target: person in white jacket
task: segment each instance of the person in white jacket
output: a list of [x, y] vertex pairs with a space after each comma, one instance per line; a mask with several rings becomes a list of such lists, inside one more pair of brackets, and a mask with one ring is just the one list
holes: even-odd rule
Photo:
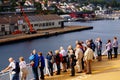
[[92, 73], [91, 70], [91, 63], [93, 59], [94, 55], [94, 53], [92, 49], [91, 49], [89, 44], [87, 44], [87, 49], [84, 54], [84, 59], [86, 66], [86, 74], [91, 74]]
[[63, 47], [61, 45], [60, 50], [60, 54], [62, 55], [63, 59], [62, 64], [63, 68], [63, 72], [67, 72], [67, 58], [66, 60], [67, 53]]
[[79, 74], [80, 73], [82, 72], [82, 64], [83, 52], [80, 48], [80, 45], [78, 44], [77, 43], [75, 51], [76, 61], [77, 59], [76, 66]]

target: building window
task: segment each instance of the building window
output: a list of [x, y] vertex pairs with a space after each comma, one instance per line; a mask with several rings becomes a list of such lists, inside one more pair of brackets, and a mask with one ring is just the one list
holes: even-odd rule
[[46, 26], [48, 26], [48, 23], [46, 23]]
[[5, 31], [5, 27], [1, 27], [1, 31]]
[[38, 26], [38, 24], [34, 24], [34, 26]]
[[61, 22], [58, 22], [59, 25], [61, 25]]
[[52, 22], [52, 25], [54, 25], [54, 22]]
[[50, 25], [48, 26], [51, 26], [51, 22], [47, 23]]
[[1, 25], [3, 27], [6, 25]]
[[45, 23], [43, 23], [43, 26], [45, 26]]
[[41, 25], [43, 24], [39, 24], [39, 27], [43, 26]]

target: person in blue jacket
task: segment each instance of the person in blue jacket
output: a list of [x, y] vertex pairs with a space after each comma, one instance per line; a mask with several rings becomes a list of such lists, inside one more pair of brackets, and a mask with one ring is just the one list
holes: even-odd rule
[[50, 71], [51, 76], [53, 76], [53, 69], [54, 57], [52, 53], [52, 51], [49, 51], [46, 57], [48, 65], [49, 73]]
[[44, 57], [43, 57], [41, 52], [38, 52], [39, 60], [39, 66], [41, 77], [40, 76], [41, 80], [44, 80], [44, 73], [45, 61]]
[[39, 80], [38, 72], [39, 60], [38, 54], [37, 54], [35, 49], [34, 49], [30, 57], [29, 58], [31, 67], [32, 65], [32, 70], [34, 75], [34, 79], [37, 80]]

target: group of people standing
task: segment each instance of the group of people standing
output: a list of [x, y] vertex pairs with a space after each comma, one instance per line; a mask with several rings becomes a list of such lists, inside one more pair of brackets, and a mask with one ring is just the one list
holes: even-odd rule
[[[55, 51], [55, 55], [54, 56], [52, 51], [48, 52], [48, 54], [46, 58], [48, 61], [48, 68], [52, 76], [53, 74], [53, 63], [56, 63], [57, 67], [57, 75], [59, 75], [61, 70], [60, 71], [61, 67], [60, 69], [60, 63], [62, 63], [62, 70], [63, 72], [67, 72], [68, 68], [71, 68], [71, 76], [75, 76], [75, 69], [76, 70], [77, 70], [76, 72], [79, 73], [86, 72], [84, 73], [89, 74], [93, 73], [91, 71], [91, 63], [93, 60], [94, 59], [98, 59], [96, 60], [101, 61], [102, 59], [102, 53], [103, 43], [100, 37], [98, 38], [94, 41], [92, 39], [88, 40], [87, 39], [85, 43], [82, 41], [78, 41], [77, 39], [76, 44], [75, 48], [74, 48], [70, 45], [69, 45], [67, 50], [66, 50], [62, 47], [60, 47], [60, 49]], [[108, 57], [108, 59], [112, 59], [112, 50], [114, 50], [114, 58], [117, 58], [118, 52], [118, 42], [117, 37], [114, 37], [113, 42], [110, 41], [112, 40], [108, 40], [105, 46], [106, 48], [107, 53]]]
[[117, 58], [118, 52], [118, 42], [117, 37], [114, 37], [113, 43], [110, 41], [112, 40], [108, 40], [106, 45], [106, 49], [108, 53], [107, 57], [108, 55], [108, 59], [112, 59], [112, 50], [114, 50], [114, 58]]
[[[94, 42], [91, 38], [91, 40], [86, 40], [86, 42], [76, 40], [75, 48], [72, 47], [72, 45], [69, 45], [66, 51], [61, 45], [60, 49], [56, 50], [55, 49], [54, 55], [52, 51], [48, 51], [47, 55], [44, 57], [41, 52], [36, 52], [36, 50], [33, 50], [29, 58], [32, 69], [34, 76], [34, 80], [39, 80], [38, 68], [40, 71], [40, 79], [43, 80], [44, 80], [44, 67], [46, 66], [45, 63], [45, 57], [47, 61], [47, 63], [48, 69], [50, 73], [50, 74], [52, 77], [54, 72], [53, 70], [53, 66], [55, 63], [57, 68], [56, 75], [60, 75], [61, 71], [61, 63], [62, 65], [62, 70], [63, 72], [67, 72], [70, 67], [71, 71], [71, 76], [75, 76], [75, 72], [80, 73], [85, 72], [86, 74], [90, 74], [92, 73], [91, 68], [91, 63], [93, 60], [94, 59], [98, 59], [96, 60], [101, 61], [102, 59], [102, 48], [103, 44], [101, 38], [97, 38]], [[118, 52], [118, 42], [117, 37], [114, 37], [114, 39], [112, 43], [111, 40], [108, 40], [106, 44], [106, 50], [108, 54], [108, 59], [112, 59], [112, 50], [114, 50], [114, 58], [117, 58]], [[21, 80], [26, 80], [28, 72], [26, 65], [26, 62], [25, 62], [23, 57], [20, 57], [19, 60], [20, 60], [19, 64], [20, 68], [21, 73], [22, 71]], [[9, 66], [3, 70], [1, 71], [3, 72], [8, 71], [6, 70], [12, 69], [12, 73], [14, 71], [16, 66], [17, 66], [16, 63], [13, 58], [9, 58], [9, 62], [10, 62]], [[12, 79], [10, 80], [19, 80], [19, 70], [18, 73], [16, 72], [12, 75]], [[97, 56], [96, 58], [95, 54], [96, 52]], [[75, 71], [76, 70], [78, 71]]]
[[48, 62], [48, 68], [51, 75], [53, 76], [53, 64], [56, 63], [57, 68], [56, 75], [60, 75], [61, 71], [61, 63], [62, 65], [62, 70], [63, 72], [67, 72], [70, 67], [71, 71], [71, 76], [75, 76], [75, 72], [76, 72], [75, 70], [77, 69], [77, 73], [82, 73], [84, 69], [85, 72], [86, 70], [86, 74], [91, 74], [91, 63], [93, 59], [94, 55], [94, 53], [92, 49], [91, 48], [91, 41], [89, 40], [87, 40], [85, 45], [83, 42], [77, 41], [76, 40], [76, 45], [74, 49], [71, 45], [69, 45], [67, 50], [66, 50], [61, 46], [59, 50], [55, 50], [55, 54], [54, 56], [52, 51], [49, 51], [46, 57], [46, 58]]

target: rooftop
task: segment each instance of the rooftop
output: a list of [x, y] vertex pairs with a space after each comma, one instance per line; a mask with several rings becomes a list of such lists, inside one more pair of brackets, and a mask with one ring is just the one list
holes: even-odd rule
[[[30, 15], [28, 16], [29, 20], [34, 22], [35, 21], [44, 21], [55, 20], [64, 19], [59, 16], [55, 14], [53, 15]], [[24, 17], [22, 15], [21, 17], [18, 15], [13, 15], [11, 16], [0, 16], [0, 24], [9, 24], [9, 23], [13, 24], [17, 23], [17, 22], [19, 18], [23, 20], [24, 20], [25, 23]]]

